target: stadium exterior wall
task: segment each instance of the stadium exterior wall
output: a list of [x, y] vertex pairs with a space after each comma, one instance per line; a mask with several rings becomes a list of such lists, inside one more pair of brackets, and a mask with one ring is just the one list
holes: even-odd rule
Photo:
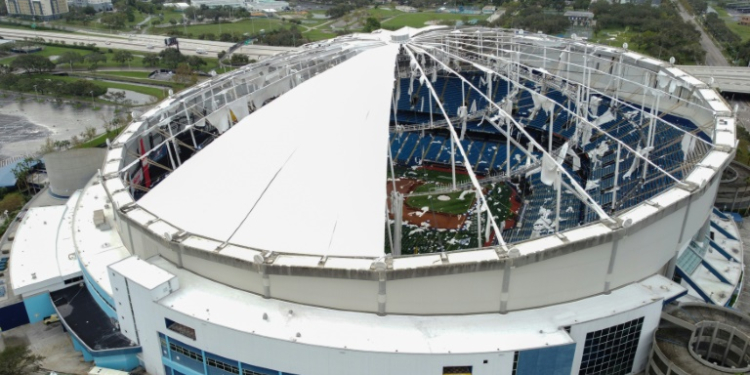
[[[131, 303], [135, 311], [149, 311], [149, 313], [139, 313], [135, 317], [143, 351], [143, 362], [152, 374], [164, 375], [164, 364], [170, 365], [175, 362], [167, 358], [163, 358], [159, 338], [160, 333], [196, 348], [229, 359], [290, 374], [323, 375], [353, 374], [370, 375], [387, 373], [441, 374], [444, 366], [472, 366], [474, 375], [512, 374], [514, 352], [464, 353], [440, 353], [422, 354], [408, 353], [408, 349], [398, 352], [370, 352], [346, 349], [342, 342], [342, 347], [327, 347], [296, 343], [292, 340], [280, 340], [240, 331], [177, 312], [153, 301], [147, 290], [131, 283], [129, 289]], [[571, 335], [578, 344], [572, 344], [519, 350], [522, 363], [526, 352], [546, 351], [547, 353], [536, 353], [540, 362], [532, 365], [527, 363], [523, 372], [519, 362], [519, 374], [577, 374], [581, 361], [586, 334], [592, 331], [606, 328], [642, 317], [644, 321], [632, 373], [637, 373], [645, 367], [653, 334], [658, 324], [661, 308], [661, 301], [651, 301], [638, 309], [614, 314], [608, 317], [571, 326]], [[196, 341], [165, 329], [165, 318], [176, 321], [195, 329]], [[560, 350], [568, 354], [563, 354], [565, 366], [553, 372], [546, 372]], [[254, 320], [259, 317], [247, 317]]]
[[[121, 302], [124, 316], [120, 321], [121, 330], [139, 340], [142, 348], [142, 359], [149, 373], [164, 375], [164, 364], [188, 374], [205, 374], [194, 366], [191, 371], [179, 353], [170, 354], [170, 350], [161, 348], [159, 336], [163, 335], [171, 342], [178, 341], [198, 350], [204, 359], [208, 353], [225, 358], [287, 374], [332, 375], [357, 373], [362, 375], [390, 373], [441, 374], [444, 366], [472, 366], [474, 375], [513, 374], [514, 351], [501, 351], [478, 353], [452, 353], [448, 352], [410, 353], [408, 347], [390, 352], [379, 350], [367, 351], [347, 349], [345, 342], [330, 341], [336, 347], [296, 342], [293, 336], [288, 339], [272, 338], [215, 323], [203, 316], [193, 316], [171, 308], [160, 300], [172, 290], [179, 289], [176, 276], [170, 275], [168, 281], [148, 288], [116, 272], [113, 265], [110, 269], [110, 279], [115, 291], [115, 299]], [[561, 325], [567, 325], [573, 343], [536, 347], [525, 347], [520, 343], [516, 344], [519, 361], [517, 374], [577, 374], [581, 364], [587, 333], [613, 327], [635, 319], [644, 318], [632, 369], [635, 374], [645, 367], [653, 334], [659, 322], [662, 300], [646, 300], [634, 309], [620, 311], [592, 320], [574, 316], [557, 318]], [[195, 330], [192, 338], [166, 328], [166, 318]], [[247, 316], [246, 320], [257, 320], [260, 324], [264, 324], [260, 316]], [[206, 366], [209, 374], [224, 374]], [[395, 348], [404, 343], [393, 342]]]
[[[601, 224], [574, 229], [563, 234], [564, 241], [550, 237], [514, 244], [524, 256], [498, 260], [493, 250], [479, 250], [449, 254], [448, 259], [466, 257], [466, 262], [453, 262], [426, 267], [400, 267], [401, 262], [408, 263], [410, 258], [393, 258], [393, 267], [386, 272], [386, 313], [434, 315], [502, 312], [540, 307], [583, 298], [605, 292], [643, 279], [660, 272], [675, 254], [687, 245], [691, 238], [706, 222], [717, 191], [720, 175], [712, 172], [711, 180], [691, 193], [681, 189], [672, 189], [622, 215], [621, 220], [633, 219], [631, 225], [613, 230]], [[378, 273], [367, 269], [343, 269], [265, 264], [262, 277], [258, 265], [248, 261], [219, 255], [158, 237], [155, 233], [118, 211], [120, 233], [129, 237], [136, 255], [145, 258], [158, 254], [175, 264], [210, 279], [250, 292], [281, 300], [337, 309], [378, 313]], [[481, 292], [488, 285], [503, 285], [502, 293], [488, 295]], [[544, 274], [557, 280], [554, 286], [544, 282], [537, 276]], [[424, 299], [424, 303], [414, 304], [413, 300], [417, 295]], [[359, 296], [342, 300], [341, 295]], [[502, 310], [503, 300], [507, 301], [507, 310]], [[414, 258], [430, 259], [429, 255]], [[441, 290], [439, 294], [428, 291]]]

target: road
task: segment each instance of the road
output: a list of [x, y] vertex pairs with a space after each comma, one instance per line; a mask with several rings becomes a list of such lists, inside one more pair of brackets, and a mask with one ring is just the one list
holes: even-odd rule
[[721, 49], [717, 47], [711, 38], [706, 33], [702, 27], [698, 25], [693, 16], [687, 12], [678, 0], [672, 0], [677, 5], [680, 14], [684, 21], [691, 23], [698, 29], [701, 34], [701, 38], [700, 43], [706, 53], [705, 65], [713, 66], [729, 66], [730, 64], [722, 53]]
[[[94, 43], [101, 48], [124, 49], [133, 51], [157, 53], [164, 49], [164, 36], [144, 34], [123, 35], [91, 34], [64, 33], [0, 28], [0, 36], [6, 39], [22, 40], [26, 38], [42, 37], [46, 40], [63, 40], [66, 44], [79, 43]], [[185, 55], [200, 55], [196, 50], [203, 50], [208, 53], [203, 56], [216, 57], [219, 52], [228, 50], [234, 43], [179, 38], [180, 50]], [[252, 59], [259, 60], [285, 51], [294, 50], [290, 47], [280, 47], [256, 45], [244, 46], [234, 52], [246, 54]]]

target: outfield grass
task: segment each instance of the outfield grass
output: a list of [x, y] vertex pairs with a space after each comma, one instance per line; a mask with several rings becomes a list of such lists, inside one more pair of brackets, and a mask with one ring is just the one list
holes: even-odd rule
[[216, 24], [213, 23], [187, 26], [178, 26], [163, 28], [151, 28], [152, 32], [156, 33], [167, 34], [171, 31], [187, 32], [193, 34], [193, 38], [201, 34], [213, 33], [217, 38], [221, 33], [228, 33], [243, 34], [245, 33], [252, 34], [254, 29], [256, 34], [263, 28], [266, 32], [284, 27], [287, 23], [278, 19], [262, 18], [254, 18], [235, 22]]
[[[465, 194], [461, 200], [462, 191], [452, 193], [423, 195], [408, 197], [405, 203], [415, 209], [420, 209], [428, 206], [430, 211], [456, 215], [466, 213], [474, 202], [475, 194], [472, 192]], [[426, 183], [416, 188], [412, 193], [428, 193], [438, 187], [432, 183]], [[440, 200], [439, 197], [448, 197], [448, 200]]]

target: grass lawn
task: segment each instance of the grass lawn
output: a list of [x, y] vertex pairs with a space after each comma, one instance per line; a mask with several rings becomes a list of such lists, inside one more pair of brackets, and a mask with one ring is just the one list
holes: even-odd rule
[[244, 33], [252, 34], [254, 29], [256, 34], [262, 29], [266, 31], [270, 31], [284, 27], [287, 23], [278, 19], [264, 18], [253, 18], [236, 22], [216, 24], [215, 23], [186, 26], [177, 26], [165, 28], [155, 28], [149, 29], [154, 33], [166, 34], [171, 30], [190, 33], [195, 37], [201, 34], [213, 33], [217, 38], [221, 33], [245, 34]]
[[107, 75], [134, 78], [148, 79], [150, 72], [134, 71], [100, 71], [97, 73]]
[[85, 142], [74, 148], [90, 148], [101, 147], [106, 143], [106, 139], [109, 138], [110, 140], [115, 138], [118, 135], [124, 130], [126, 126], [121, 127], [109, 132], [106, 132], [87, 142]]
[[411, 13], [393, 12], [398, 14], [394, 18], [382, 23], [382, 26], [396, 29], [407, 26], [417, 28], [426, 26], [426, 22], [433, 21], [450, 20], [454, 21], [466, 19], [469, 20], [475, 19], [480, 20], [485, 20], [490, 16], [486, 15], [468, 15], [445, 13]]
[[[142, 86], [116, 82], [108, 82], [96, 80], [92, 80], [93, 83], [101, 87], [124, 90], [127, 90], [153, 96], [161, 99], [165, 98], [164, 89], [160, 88]], [[49, 75], [39, 75], [36, 77], [65, 82], [73, 82], [82, 79], [77, 77], [64, 77]]]
[[336, 34], [323, 31], [319, 29], [312, 29], [312, 30], [305, 32], [303, 32], [303, 36], [309, 40], [311, 41], [315, 41], [329, 39], [336, 37]]
[[743, 42], [750, 39], [750, 26], [745, 26], [741, 25], [733, 18], [728, 13], [724, 8], [722, 8], [715, 4], [711, 5], [717, 12], [720, 18], [724, 21], [728, 28], [734, 32], [741, 37]]
[[[406, 204], [414, 208], [419, 209], [423, 207], [429, 207], [429, 211], [456, 215], [466, 213], [473, 203], [476, 194], [472, 192], [464, 194], [463, 199], [460, 198], [463, 192], [459, 191], [454, 193], [425, 195], [407, 197]], [[436, 188], [438, 186], [429, 182], [416, 188], [413, 193], [427, 193]]]

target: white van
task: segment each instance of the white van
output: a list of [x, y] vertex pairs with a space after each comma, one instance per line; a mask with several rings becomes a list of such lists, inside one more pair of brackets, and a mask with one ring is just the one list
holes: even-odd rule
[[196, 54], [204, 55], [208, 53], [207, 52], [206, 50], [201, 48], [197, 48], [196, 50]]

